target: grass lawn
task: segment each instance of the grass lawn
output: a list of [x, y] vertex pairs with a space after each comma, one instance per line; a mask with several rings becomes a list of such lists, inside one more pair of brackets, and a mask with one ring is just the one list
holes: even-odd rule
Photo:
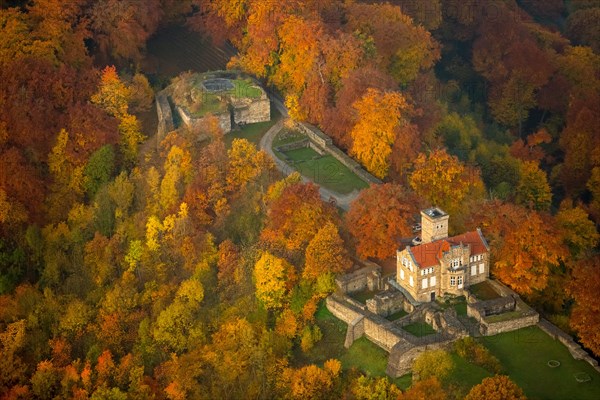
[[460, 393], [459, 398], [463, 398], [470, 390], [474, 386], [480, 383], [483, 379], [493, 375], [481, 367], [469, 362], [455, 353], [450, 353], [454, 366], [450, 373], [443, 381], [444, 386], [455, 386]]
[[[529, 398], [535, 398], [552, 400], [573, 399], [581, 400], [592, 399], [600, 399], [600, 375], [590, 365], [583, 361], [573, 359], [566, 347], [546, 334], [536, 326], [484, 338], [482, 342], [500, 361], [509, 375], [524, 391]], [[573, 375], [582, 372], [587, 374], [593, 379], [589, 382], [579, 384]], [[562, 364], [556, 368], [551, 368], [546, 364], [550, 360], [557, 360]]]
[[401, 328], [415, 336], [419, 337], [426, 336], [431, 334], [435, 334], [436, 332], [431, 325], [421, 321], [419, 321], [404, 326]]
[[409, 314], [406, 311], [402, 310], [401, 310], [397, 312], [388, 316], [388, 317], [385, 318], [390, 321], [394, 321], [399, 319]]
[[294, 162], [292, 166], [302, 174], [316, 183], [343, 195], [351, 192], [356, 189], [360, 190], [368, 187], [367, 183], [362, 180], [331, 155], [320, 156], [317, 152], [310, 148], [301, 148], [284, 153], [286, 157]]
[[[308, 352], [304, 353], [299, 349], [295, 349], [292, 364], [298, 367], [312, 363], [320, 366], [327, 360], [333, 358], [340, 360], [344, 370], [355, 368], [370, 376], [387, 376], [385, 372], [387, 365], [388, 353], [377, 346], [364, 337], [354, 342], [350, 349], [345, 349], [344, 344], [347, 327], [345, 323], [333, 316], [322, 301], [315, 315], [317, 324], [323, 333], [323, 338]], [[404, 390], [409, 387], [412, 381], [411, 375], [407, 374], [402, 377], [390, 380]]]
[[259, 98], [262, 94], [261, 90], [254, 86], [254, 83], [250, 80], [238, 79], [233, 81], [234, 86], [233, 93], [231, 93], [234, 97], [247, 98]]
[[454, 307], [457, 313], [457, 315], [462, 316], [466, 316], [467, 314], [467, 306], [466, 302], [461, 302], [463, 303], [458, 303], [454, 305]]
[[495, 290], [489, 282], [485, 281], [478, 284], [469, 287], [469, 291], [473, 294], [480, 300], [489, 300], [501, 297]]

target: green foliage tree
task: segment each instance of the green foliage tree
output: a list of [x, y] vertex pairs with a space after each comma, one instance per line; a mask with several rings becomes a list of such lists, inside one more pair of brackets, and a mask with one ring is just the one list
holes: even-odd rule
[[112, 145], [105, 145], [93, 153], [90, 157], [84, 169], [84, 175], [85, 179], [84, 187], [89, 198], [93, 198], [100, 187], [105, 184], [110, 180], [114, 169], [115, 157], [114, 151]]

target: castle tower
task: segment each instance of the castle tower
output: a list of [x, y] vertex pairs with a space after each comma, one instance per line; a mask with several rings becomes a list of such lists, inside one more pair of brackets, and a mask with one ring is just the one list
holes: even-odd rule
[[448, 237], [448, 225], [449, 215], [439, 208], [434, 207], [421, 211], [421, 238], [423, 244], [432, 242], [436, 240], [443, 239]]

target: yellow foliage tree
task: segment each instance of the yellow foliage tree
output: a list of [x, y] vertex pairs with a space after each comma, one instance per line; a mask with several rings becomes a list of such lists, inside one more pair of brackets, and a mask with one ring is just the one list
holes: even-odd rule
[[403, 114], [409, 107], [404, 97], [399, 92], [384, 92], [374, 89], [368, 89], [364, 96], [353, 105], [358, 115], [358, 121], [350, 132], [353, 142], [349, 153], [365, 166], [368, 171], [379, 178], [384, 178], [387, 174], [389, 169], [392, 147], [397, 138], [397, 130], [403, 120]]
[[120, 118], [127, 114], [130, 95], [130, 90], [120, 79], [114, 66], [107, 66], [102, 72], [101, 79], [98, 90], [91, 98], [92, 103], [96, 104], [105, 110], [109, 114], [115, 117]]
[[337, 273], [347, 270], [352, 264], [350, 259], [344, 246], [344, 242], [340, 237], [337, 227], [331, 222], [327, 222], [317, 233], [309, 243], [306, 249], [305, 266], [303, 273], [303, 278], [312, 281], [316, 280], [320, 275], [330, 272]]
[[120, 136], [119, 143], [121, 151], [126, 160], [132, 162], [136, 159], [138, 151], [138, 146], [145, 138], [141, 131], [141, 126], [136, 116], [125, 113], [120, 118], [119, 130]]
[[440, 206], [449, 213], [457, 212], [465, 199], [469, 196], [481, 197], [484, 192], [484, 186], [478, 170], [472, 167], [468, 167], [463, 164], [455, 157], [450, 155], [444, 149], [432, 151], [429, 155], [421, 153], [414, 164], [415, 169], [409, 179], [409, 183], [416, 193], [425, 198], [432, 204]]
[[270, 160], [264, 151], [257, 151], [256, 146], [245, 139], [234, 139], [231, 148], [228, 152], [228, 156], [229, 160], [227, 168], [227, 175], [226, 180], [230, 190], [235, 191], [242, 189], [248, 183], [259, 176], [269, 165]]
[[264, 305], [268, 309], [277, 309], [282, 307], [287, 300], [289, 293], [289, 288], [292, 286], [294, 278], [293, 267], [284, 260], [264, 251], [262, 255], [256, 263], [254, 269], [254, 276], [256, 288], [256, 296]]

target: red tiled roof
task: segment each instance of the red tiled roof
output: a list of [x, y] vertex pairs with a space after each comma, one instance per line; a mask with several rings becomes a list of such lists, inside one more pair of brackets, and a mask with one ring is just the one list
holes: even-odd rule
[[451, 246], [459, 245], [461, 243], [464, 245], [470, 245], [471, 249], [471, 255], [476, 255], [484, 253], [488, 251], [488, 246], [485, 240], [479, 230], [476, 230], [452, 237], [438, 240], [433, 242], [410, 247], [410, 251], [413, 256], [415, 261], [420, 268], [426, 268], [438, 265], [443, 252], [449, 251]]

